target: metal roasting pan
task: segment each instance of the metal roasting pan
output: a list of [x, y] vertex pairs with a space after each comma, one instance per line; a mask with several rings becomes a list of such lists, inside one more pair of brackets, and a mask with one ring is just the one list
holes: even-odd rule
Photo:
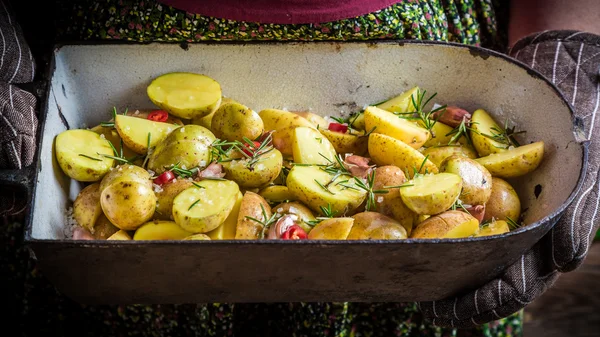
[[[449, 43], [408, 41], [365, 42], [197, 43], [183, 46], [167, 43], [108, 43], [94, 44], [66, 43], [55, 46], [48, 76], [49, 83], [40, 118], [38, 149], [33, 167], [23, 171], [0, 170], [0, 182], [25, 188], [31, 201], [27, 209], [25, 241], [35, 255], [44, 274], [65, 294], [78, 302], [92, 304], [236, 302], [356, 301], [360, 302], [437, 300], [481, 285], [498, 275], [551, 229], [580, 188], [587, 165], [587, 143], [579, 141], [581, 121], [574, 120], [571, 107], [555, 86], [527, 66], [504, 55], [485, 49]], [[542, 140], [546, 143], [545, 159], [537, 171], [521, 179], [511, 181], [521, 196], [527, 226], [503, 236], [444, 240], [362, 241], [151, 241], [141, 242], [77, 241], [65, 239], [66, 211], [82, 186], [62, 173], [54, 157], [53, 144], [56, 135], [70, 128], [91, 127], [108, 117], [111, 107], [137, 109], [154, 107], [146, 96], [145, 88], [154, 77], [172, 71], [199, 72], [215, 78], [222, 86], [224, 95], [234, 98], [257, 111], [267, 108], [307, 109], [323, 115], [345, 115], [417, 85], [437, 94], [435, 102], [457, 105], [469, 110], [483, 107], [501, 121], [508, 119], [526, 131], [526, 142]]]

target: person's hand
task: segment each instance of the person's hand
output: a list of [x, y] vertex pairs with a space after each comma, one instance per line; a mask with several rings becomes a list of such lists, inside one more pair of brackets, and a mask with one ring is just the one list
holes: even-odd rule
[[470, 327], [502, 318], [520, 310], [547, 290], [562, 273], [569, 272], [579, 267], [585, 258], [598, 227], [600, 192], [599, 170], [600, 166], [600, 119], [600, 87], [600, 36], [576, 31], [550, 31], [529, 36], [519, 42], [512, 48], [510, 55], [538, 71], [550, 80], [561, 90], [568, 102], [572, 104], [577, 118], [583, 123], [583, 133], [576, 135], [589, 146], [588, 170], [578, 194], [571, 205], [551, 231], [500, 276], [476, 290], [450, 298], [439, 301], [419, 303], [421, 311], [434, 325], [449, 327]]

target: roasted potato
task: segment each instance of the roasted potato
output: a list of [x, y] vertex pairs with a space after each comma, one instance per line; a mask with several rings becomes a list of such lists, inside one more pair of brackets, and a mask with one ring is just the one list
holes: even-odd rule
[[193, 234], [193, 233], [187, 231], [182, 228], [173, 221], [167, 221], [153, 220], [155, 221], [148, 222], [144, 224], [135, 231], [133, 238], [133, 240], [181, 240]]
[[240, 211], [241, 205], [243, 198], [243, 194], [240, 192], [238, 192], [234, 206], [229, 214], [225, 220], [220, 226], [206, 234], [210, 239], [215, 240], [230, 240], [235, 239], [237, 222], [238, 216]]
[[152, 81], [147, 88], [147, 95], [152, 102], [159, 107], [178, 117], [186, 119], [190, 119], [207, 115], [216, 110], [220, 103], [222, 96], [221, 88], [218, 82], [207, 76], [194, 73], [178, 72], [174, 72], [159, 76]]
[[341, 154], [348, 153], [362, 156], [366, 154], [368, 150], [368, 136], [365, 136], [365, 132], [361, 131], [352, 133], [344, 133], [332, 131], [325, 129], [319, 129], [320, 133], [324, 136], [330, 141], [334, 148], [336, 152]]
[[310, 225], [310, 222], [315, 221], [315, 217], [312, 211], [307, 207], [299, 202], [295, 201], [293, 202], [288, 202], [282, 203], [277, 205], [272, 208], [272, 212], [283, 215], [290, 214], [296, 215], [298, 218], [296, 224], [300, 226], [308, 234], [312, 229], [312, 225]]
[[235, 239], [257, 239], [262, 238], [261, 233], [263, 234], [264, 228], [263, 224], [252, 219], [255, 219], [264, 222], [271, 218], [272, 216], [271, 208], [264, 198], [257, 194], [252, 192], [246, 192], [243, 197], [237, 221]]
[[372, 132], [386, 135], [403, 142], [413, 148], [418, 149], [424, 145], [431, 135], [428, 130], [417, 125], [408, 120], [399, 117], [387, 111], [372, 106], [368, 106], [365, 111], [365, 124], [366, 130], [375, 130]]
[[232, 141], [244, 141], [244, 137], [251, 140], [257, 139], [264, 132], [264, 125], [262, 120], [256, 112], [246, 106], [236, 102], [221, 104], [214, 114], [211, 121], [211, 129], [217, 138]]
[[392, 218], [376, 212], [362, 212], [352, 216], [354, 219], [354, 223], [347, 237], [347, 240], [388, 240], [407, 239], [407, 232], [403, 226]]
[[495, 153], [487, 156], [476, 159], [476, 161], [485, 167], [494, 177], [507, 178], [512, 178], [522, 176], [532, 172], [540, 165], [544, 155], [544, 142], [540, 141], [534, 143], [528, 144], [499, 153]]
[[273, 145], [286, 157], [291, 157], [293, 154], [293, 132], [296, 127], [302, 126], [316, 128], [310, 121], [295, 113], [287, 111], [275, 109], [266, 109], [259, 112], [259, 115], [263, 121], [265, 130], [276, 130], [273, 134]]
[[388, 193], [376, 195], [376, 211], [385, 215], [393, 218], [401, 224], [406, 230], [408, 235], [412, 230], [416, 214], [405, 205], [400, 195], [400, 188], [391, 188], [389, 187], [402, 185], [406, 182], [406, 178], [404, 174], [397, 166], [385, 166], [377, 167], [374, 172], [373, 190], [387, 190]]
[[319, 130], [323, 129], [327, 129], [329, 124], [322, 116], [312, 113], [308, 111], [295, 111], [292, 113], [294, 113], [306, 119], [312, 123], [314, 127], [319, 129]]
[[127, 232], [123, 230], [120, 230], [118, 231], [109, 237], [108, 236], [107, 240], [122, 241], [132, 240], [131, 236]]
[[459, 175], [462, 179], [462, 191], [459, 197], [463, 203], [471, 205], [484, 205], [488, 200], [492, 192], [492, 177], [487, 169], [472, 159], [464, 157], [460, 155], [452, 155], [444, 160], [439, 168], [441, 172], [453, 173]]
[[156, 192], [157, 201], [155, 214], [154, 215], [154, 219], [161, 220], [173, 220], [172, 209], [174, 200], [176, 196], [184, 190], [194, 185], [192, 179], [183, 179], [181, 178], [174, 181], [165, 184], [161, 186], [161, 189]]
[[263, 188], [257, 193], [260, 195], [266, 200], [270, 203], [278, 203], [288, 201], [295, 201], [296, 197], [290, 192], [287, 186], [277, 185], [272, 185]]
[[419, 170], [419, 173], [438, 173], [438, 167], [429, 160], [418, 151], [409, 146], [403, 142], [382, 134], [374, 133], [369, 136], [368, 147], [370, 156], [373, 162], [380, 166], [389, 165], [397, 166], [411, 178], [413, 177], [416, 170]]
[[251, 160], [245, 157], [222, 162], [224, 172], [226, 173], [225, 178], [235, 181], [240, 187], [246, 189], [258, 188], [273, 182], [278, 176], [282, 168], [282, 153], [276, 149], [272, 149], [272, 150], [259, 156], [257, 162], [251, 165]]
[[484, 221], [499, 220], [506, 220], [509, 218], [516, 222], [520, 218], [521, 208], [520, 198], [512, 186], [507, 182], [501, 178], [493, 177], [492, 180], [491, 196], [486, 204], [486, 211], [483, 219]]
[[477, 155], [475, 151], [468, 147], [455, 145], [450, 146], [438, 146], [427, 148], [421, 152], [424, 156], [428, 156], [428, 159], [439, 168], [443, 160], [453, 155], [460, 155], [472, 159], [476, 159]]
[[433, 215], [441, 213], [449, 209], [459, 197], [462, 187], [462, 180], [460, 176], [450, 173], [440, 173], [438, 174], [419, 175], [407, 183], [408, 186], [400, 188], [400, 194], [402, 199], [407, 207], [418, 215]]
[[481, 226], [479, 230], [475, 236], [481, 237], [482, 236], [487, 236], [498, 235], [506, 233], [510, 231], [510, 230], [509, 226], [507, 222], [502, 220], [497, 220], [488, 223], [482, 226]]
[[506, 150], [506, 145], [495, 141], [487, 136], [491, 136], [495, 133], [493, 129], [498, 130], [500, 129], [498, 125], [490, 115], [484, 109], [478, 109], [472, 114], [471, 123], [471, 130], [470, 135], [476, 150], [480, 157], [488, 156], [493, 153], [498, 153]]
[[138, 154], [146, 154], [148, 151], [148, 144], [151, 148], [161, 143], [166, 139], [168, 135], [181, 126], [176, 124], [159, 122], [146, 119], [138, 118], [132, 116], [116, 115], [115, 128], [126, 146]]
[[301, 164], [318, 164], [327, 165], [335, 162], [336, 151], [330, 141], [315, 129], [307, 127], [298, 127], [294, 129], [293, 135], [293, 145], [292, 150], [294, 162]]
[[149, 157], [148, 162], [148, 169], [160, 174], [174, 165], [179, 163], [179, 167], [190, 169], [196, 167], [204, 168], [208, 165], [211, 155], [211, 146], [215, 139], [214, 134], [209, 130], [201, 126], [195, 125], [186, 125], [169, 134], [165, 140], [158, 144]]
[[342, 216], [350, 213], [359, 207], [365, 198], [366, 192], [356, 186], [355, 182], [347, 176], [339, 176], [335, 177], [315, 166], [294, 166], [288, 174], [286, 182], [290, 192], [298, 199], [314, 211], [323, 214], [319, 206], [327, 207], [329, 203], [333, 212], [337, 216]]
[[110, 222], [104, 214], [100, 214], [94, 226], [94, 227], [91, 231], [92, 235], [97, 239], [107, 239], [119, 231], [121, 230]]
[[414, 87], [376, 106], [379, 108], [391, 112], [402, 113], [415, 111], [414, 105], [412, 102], [413, 98], [416, 102], [420, 91], [419, 87]]
[[89, 130], [75, 129], [61, 132], [55, 139], [55, 154], [59, 165], [64, 173], [72, 179], [83, 182], [92, 182], [99, 181], [114, 166], [114, 160], [103, 156], [104, 155], [109, 155], [113, 157], [114, 153], [107, 140], [103, 138], [98, 134]]
[[240, 191], [238, 186], [235, 182], [227, 180], [202, 180], [178, 194], [173, 201], [173, 218], [177, 224], [187, 231], [194, 233], [206, 233], [211, 231], [220, 226], [226, 219], [235, 205], [237, 196]]
[[93, 233], [93, 229], [99, 216], [102, 214], [102, 209], [100, 205], [100, 183], [94, 183], [87, 186], [79, 192], [79, 193], [73, 204], [73, 215], [78, 224]]
[[346, 240], [351, 230], [354, 223], [354, 218], [348, 217], [341, 217], [337, 218], [332, 218], [324, 220], [318, 223], [308, 234], [308, 239], [319, 240]]
[[422, 239], [462, 238], [475, 235], [479, 229], [479, 221], [467, 213], [460, 211], [446, 211], [446, 212], [430, 217], [418, 225], [412, 232], [411, 238]]
[[101, 206], [104, 213], [110, 222], [120, 229], [129, 230], [134, 230], [147, 221], [152, 218], [156, 207], [156, 199], [149, 173], [141, 167], [126, 164], [117, 167], [104, 177], [100, 184], [100, 189], [101, 193], [100, 200]]

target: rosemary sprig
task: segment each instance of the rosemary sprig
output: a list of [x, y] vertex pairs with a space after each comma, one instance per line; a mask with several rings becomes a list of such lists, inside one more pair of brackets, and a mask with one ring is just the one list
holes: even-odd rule
[[272, 224], [278, 220], [281, 215], [277, 213], [272, 214], [271, 217], [267, 217], [267, 215], [264, 206], [260, 204], [262, 215], [263, 220], [262, 221], [253, 217], [249, 216], [245, 216], [247, 219], [252, 220], [262, 225], [262, 229], [260, 233], [259, 234], [259, 239], [264, 239], [266, 231], [269, 229]]
[[335, 193], [331, 191], [328, 187], [334, 180], [335, 179], [331, 179], [327, 184], [328, 185], [324, 185], [316, 179], [313, 180], [324, 190], [329, 193], [333, 195], [335, 195]]
[[520, 143], [516, 140], [515, 135], [524, 133], [527, 131], [515, 131], [516, 126], [513, 125], [510, 129], [508, 126], [508, 120], [506, 120], [504, 126], [505, 127], [495, 126], [490, 129], [492, 134], [490, 135], [481, 132], [482, 135], [499, 143], [504, 146], [496, 146], [499, 148], [507, 149], [512, 146], [513, 147], [519, 147]]
[[390, 192], [385, 189], [373, 190], [375, 178], [375, 170], [371, 174], [367, 176], [367, 180], [366, 185], [363, 180], [356, 177], [354, 179], [357, 186], [367, 192], [367, 202], [365, 208], [366, 211], [372, 211], [376, 210], [376, 206], [375, 195], [378, 194], [386, 194]]
[[312, 227], [325, 220], [335, 217], [336, 213], [334, 212], [333, 211], [331, 207], [332, 207], [330, 203], [328, 203], [327, 207], [323, 206], [319, 206], [320, 209], [323, 214], [323, 216], [315, 217], [315, 220], [304, 221], [306, 223]]
[[335, 162], [332, 161], [324, 156], [320, 153], [319, 154], [326, 159], [329, 163], [329, 164], [321, 167], [322, 170], [330, 174], [335, 175], [351, 175], [351, 174], [347, 169], [343, 162], [343, 160], [340, 154], [336, 155], [335, 158]]
[[[115, 124], [117, 113], [116, 107], [113, 107], [112, 112], [111, 110], [112, 117], [112, 121], [105, 122], [101, 122], [100, 125], [100, 126], [105, 127], [114, 127], [115, 125]], [[123, 115], [126, 115], [128, 111], [128, 108], [126, 108], [125, 113], [124, 111]]]
[[[460, 124], [444, 136], [452, 136], [447, 145], [452, 145], [457, 144], [458, 141], [463, 135], [469, 144], [472, 145], [473, 143], [470, 135], [470, 131], [475, 133], [480, 134], [478, 131], [470, 127], [470, 125], [475, 123], [467, 123], [465, 119], [463, 119]], [[469, 126], [466, 125], [469, 124]]]
[[166, 171], [171, 171], [178, 175], [180, 177], [186, 178], [190, 178], [191, 177], [197, 173], [199, 169], [197, 168], [198, 167], [187, 170], [189, 169], [184, 169], [179, 166], [181, 162], [178, 162]]
[[510, 230], [514, 230], [519, 228], [522, 227], [522, 224], [519, 224], [516, 222], [511, 218], [507, 216], [506, 219], [506, 221], [510, 229]]
[[[429, 155], [430, 154], [426, 155], [421, 164], [418, 170], [417, 169], [417, 168], [413, 166], [413, 179], [419, 176], [424, 175], [429, 173], [427, 169], [426, 169], [424, 173], [421, 173], [425, 165], [428, 160], [429, 156]], [[407, 175], [408, 177], [408, 174]]]
[[205, 189], [205, 187], [200, 185], [195, 182], [192, 182], [192, 184], [196, 187], [201, 189]]
[[113, 156], [104, 154], [96, 153], [99, 155], [108, 158], [124, 163], [128, 164], [132, 164], [128, 159], [116, 156]]
[[217, 177], [202, 177], [202, 180], [208, 180], [221, 181], [225, 181], [228, 180], [223, 178]]
[[405, 184], [390, 186], [385, 186], [382, 188], [388, 189], [397, 188], [401, 188], [405, 187], [414, 186], [414, 184], [406, 183]]
[[[236, 149], [247, 161], [246, 166], [249, 170], [253, 170], [254, 166], [258, 163], [263, 155], [273, 150], [274, 148], [272, 144], [272, 133], [268, 133], [258, 146], [251, 140], [243, 136], [243, 142], [239, 141], [228, 141], [216, 140], [211, 146], [212, 149], [211, 154], [211, 161], [215, 161], [220, 162], [235, 160], [228, 157], [230, 156], [231, 150]], [[250, 154], [246, 153], [250, 151]]]
[[190, 210], [200, 202], [200, 199], [198, 199], [193, 203], [192, 203], [188, 209], [188, 211]]
[[456, 210], [460, 208], [461, 209], [470, 215], [472, 214], [465, 208], [465, 207], [463, 203], [460, 199], [457, 199], [451, 207], [452, 210]]
[[[416, 101], [414, 95], [411, 96], [411, 102], [415, 111], [413, 112], [395, 113], [398, 117], [409, 120], [416, 120], [433, 135], [432, 128], [437, 122], [440, 117], [445, 113], [446, 105], [441, 106], [428, 112], [425, 112], [425, 106], [438, 94], [435, 93], [425, 100], [425, 96], [427, 91], [425, 89], [422, 93], [419, 88], [416, 94], [417, 98]], [[444, 111], [435, 118], [431, 118], [435, 113], [443, 110]]]
[[96, 161], [102, 161], [102, 160], [85, 154], [77, 154], [80, 156]]

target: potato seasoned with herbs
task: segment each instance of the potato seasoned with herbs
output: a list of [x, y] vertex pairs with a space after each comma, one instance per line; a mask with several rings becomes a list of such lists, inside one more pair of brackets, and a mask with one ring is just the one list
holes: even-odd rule
[[388, 192], [375, 195], [376, 201], [374, 210], [385, 215], [393, 218], [401, 224], [406, 230], [408, 235], [411, 232], [417, 215], [405, 205], [400, 195], [400, 190], [407, 180], [404, 174], [398, 167], [389, 165], [390, 166], [382, 166], [375, 169], [374, 181], [372, 190], [377, 191], [386, 191]]
[[308, 234], [308, 239], [319, 240], [346, 240], [348, 237], [355, 221], [354, 218], [348, 217], [343, 217], [339, 218], [332, 218], [324, 220], [318, 223]]
[[375, 130], [372, 132], [386, 135], [401, 141], [415, 149], [422, 147], [425, 142], [431, 137], [430, 132], [426, 129], [406, 119], [401, 118], [387, 111], [371, 106], [369, 106], [365, 111], [365, 124], [366, 130]]
[[491, 195], [486, 205], [486, 209], [484, 217], [484, 221], [501, 220], [506, 220], [511, 219], [514, 221], [519, 221], [521, 210], [521, 205], [519, 196], [512, 186], [506, 181], [500, 178], [494, 177], [493, 176], [492, 181]]
[[177, 129], [168, 136], [160, 143], [156, 147], [151, 153], [148, 160], [148, 168], [158, 174], [162, 173], [177, 164], [180, 168], [189, 169], [197, 167], [203, 168], [207, 166], [211, 157], [211, 146], [215, 139], [214, 134], [209, 130], [201, 126], [195, 125], [187, 125]]
[[223, 168], [226, 174], [225, 178], [235, 181], [241, 187], [247, 189], [258, 188], [266, 185], [274, 181], [278, 176], [282, 168], [282, 154], [276, 148], [257, 151], [247, 150], [251, 154], [250, 157], [237, 155], [238, 159], [230, 158], [231, 160], [222, 162]]
[[236, 102], [229, 102], [220, 106], [214, 114], [211, 121], [211, 129], [217, 138], [232, 141], [243, 141], [244, 138], [252, 140], [256, 139], [264, 132], [264, 125], [262, 120], [256, 112], [246, 106]]
[[418, 225], [413, 231], [411, 238], [422, 239], [462, 238], [473, 236], [479, 231], [479, 223], [477, 219], [465, 212], [459, 211], [448, 211], [443, 213], [430, 217]]
[[327, 129], [329, 123], [321, 116], [311, 112], [307, 111], [295, 111], [292, 113], [294, 113], [306, 119], [312, 123], [314, 127], [319, 129], [319, 130], [323, 129]]
[[215, 240], [230, 240], [235, 239], [236, 233], [237, 222], [240, 211], [243, 198], [243, 194], [240, 192], [238, 192], [234, 206], [229, 214], [225, 220], [220, 226], [206, 234], [210, 239]]
[[487, 202], [492, 192], [492, 177], [487, 169], [475, 161], [469, 158], [463, 157], [459, 155], [452, 155], [444, 160], [440, 167], [440, 171], [459, 175], [462, 179], [462, 191], [459, 197], [463, 203], [471, 205], [483, 205]]
[[373, 162], [380, 166], [387, 165], [393, 165], [399, 167], [403, 172], [407, 173], [409, 178], [413, 177], [415, 172], [424, 173], [438, 173], [438, 168], [429, 160], [418, 151], [399, 140], [393, 138], [382, 134], [374, 133], [369, 136], [368, 145], [369, 153]]
[[194, 233], [207, 233], [219, 227], [226, 219], [235, 205], [239, 191], [239, 187], [235, 182], [227, 180], [202, 180], [178, 194], [173, 201], [173, 218], [177, 224], [187, 231]]
[[442, 146], [447, 146], [449, 145], [454, 146], [459, 145], [463, 147], [466, 147], [472, 150], [472, 146], [464, 135], [461, 135], [454, 141], [456, 135], [456, 131], [451, 127], [438, 121], [432, 127], [430, 131], [432, 135], [428, 141], [422, 145], [427, 148]]
[[265, 225], [270, 225], [272, 220], [274, 219], [269, 204], [258, 194], [251, 192], [246, 192], [243, 197], [241, 204], [236, 227], [236, 239], [245, 239], [249, 240], [262, 239], [266, 230]]
[[544, 154], [544, 142], [541, 141], [517, 147], [500, 153], [496, 153], [476, 159], [476, 161], [485, 167], [490, 172], [492, 176], [503, 178], [512, 178], [522, 176], [532, 172], [539, 166], [542, 161]]
[[114, 153], [108, 141], [104, 139], [97, 133], [87, 130], [74, 129], [61, 132], [55, 139], [55, 152], [56, 158], [63, 172], [72, 179], [83, 182], [93, 182], [101, 180], [104, 175], [107, 174], [114, 164], [114, 160], [106, 156], [114, 156]]
[[407, 183], [408, 186], [400, 188], [400, 195], [406, 206], [415, 213], [421, 215], [433, 215], [441, 213], [449, 209], [456, 201], [461, 193], [462, 185], [462, 180], [460, 176], [450, 173], [441, 173], [437, 174], [418, 175]]
[[337, 153], [343, 154], [348, 153], [362, 156], [366, 154], [368, 150], [368, 135], [363, 131], [355, 131], [344, 133], [329, 130], [325, 129], [319, 129], [320, 133], [324, 136], [330, 141], [334, 148]]
[[263, 121], [265, 130], [274, 130], [273, 137], [273, 145], [286, 157], [291, 157], [293, 154], [293, 133], [295, 128], [300, 126], [316, 128], [310, 121], [297, 114], [287, 111], [275, 109], [266, 109], [259, 112], [259, 115]]
[[80, 191], [73, 205], [73, 215], [78, 224], [93, 233], [93, 229], [99, 216], [102, 214], [102, 209], [100, 205], [100, 183], [95, 183], [85, 187], [84, 189]]
[[276, 205], [271, 209], [274, 214], [286, 215], [287, 214], [292, 214], [297, 216], [297, 220], [294, 222], [298, 225], [308, 234], [312, 229], [311, 223], [315, 221], [315, 217], [312, 211], [306, 206], [299, 202], [296, 201], [292, 202], [287, 202]]
[[154, 147], [163, 142], [164, 139], [172, 132], [180, 127], [180, 125], [155, 121], [123, 115], [117, 115], [116, 117], [115, 128], [126, 146], [138, 154], [146, 154], [148, 151], [148, 146]]
[[396, 113], [403, 113], [415, 111], [415, 108], [412, 102], [417, 100], [420, 92], [420, 87], [414, 87], [396, 96], [377, 105], [377, 108]]
[[481, 157], [487, 156], [493, 153], [497, 153], [505, 151], [509, 146], [493, 139], [493, 135], [500, 133], [501, 129], [494, 119], [483, 109], [478, 109], [472, 114], [471, 123], [471, 130], [470, 135], [476, 150]]
[[193, 181], [190, 179], [177, 179], [176, 181], [170, 182], [163, 185], [156, 192], [157, 201], [155, 215], [154, 213], [154, 218], [160, 220], [173, 220], [172, 209], [174, 200], [177, 195], [189, 187], [193, 186]]
[[298, 127], [294, 129], [293, 135], [293, 145], [292, 150], [294, 162], [301, 164], [319, 164], [326, 165], [335, 162], [336, 152], [331, 142], [318, 131], [312, 128], [304, 127]]
[[427, 148], [421, 152], [425, 156], [434, 164], [439, 168], [444, 160], [445, 159], [453, 155], [458, 155], [472, 159], [477, 159], [477, 153], [469, 147], [454, 145], [452, 146], [436, 146]]
[[390, 240], [407, 239], [407, 234], [406, 229], [399, 223], [393, 219], [377, 212], [362, 212], [352, 216], [354, 223], [347, 238], [349, 240]]
[[500, 235], [510, 231], [510, 228], [507, 222], [502, 220], [496, 220], [482, 225], [476, 235], [477, 237], [484, 236]]
[[294, 166], [290, 171], [287, 177], [287, 185], [291, 193], [299, 200], [316, 212], [323, 214], [320, 206], [327, 207], [329, 204], [334, 214], [341, 216], [352, 212], [359, 207], [365, 198], [366, 192], [358, 187], [355, 181], [351, 177], [344, 175], [333, 175], [315, 166]]

